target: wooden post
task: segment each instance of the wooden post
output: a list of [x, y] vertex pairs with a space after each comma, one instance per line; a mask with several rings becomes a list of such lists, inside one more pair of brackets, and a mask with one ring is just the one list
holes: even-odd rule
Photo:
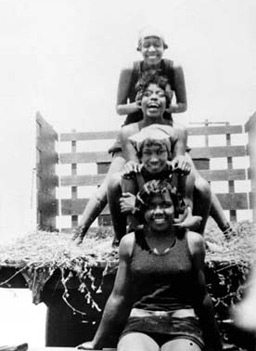
[[245, 125], [245, 130], [248, 134], [248, 151], [250, 159], [250, 162], [249, 177], [251, 180], [252, 197], [251, 201], [253, 209], [253, 219], [256, 224], [256, 113], [254, 113]]
[[[72, 215], [71, 218], [71, 227], [74, 228], [78, 226], [78, 215]], [[76, 200], [77, 198], [77, 186], [72, 186], [71, 189], [71, 196], [72, 200]], [[77, 151], [77, 142], [76, 140], [72, 140], [71, 143], [71, 151], [74, 155]], [[71, 172], [72, 176], [76, 176], [77, 174], [77, 163], [72, 163], [71, 166]], [[76, 133], [76, 130], [72, 130], [72, 133]]]
[[38, 112], [36, 115], [36, 138], [37, 162], [36, 166], [37, 184], [37, 225], [42, 229], [51, 231], [56, 229], [56, 217], [58, 213], [58, 204], [56, 198], [56, 189], [58, 186], [58, 177], [55, 169], [58, 162], [58, 155], [55, 149], [55, 144], [59, 137], [50, 124], [49, 125]]

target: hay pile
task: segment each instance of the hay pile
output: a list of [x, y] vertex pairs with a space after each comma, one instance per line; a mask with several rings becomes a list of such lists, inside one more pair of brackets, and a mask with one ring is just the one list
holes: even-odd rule
[[77, 245], [74, 241], [71, 240], [72, 236], [70, 234], [54, 232], [38, 231], [27, 236], [15, 240], [1, 247], [0, 248], [0, 265], [14, 266], [18, 268], [23, 266], [40, 268], [40, 267], [63, 268], [72, 268], [76, 262], [82, 260], [89, 265], [94, 266], [107, 261], [117, 261], [117, 249], [113, 249], [111, 246], [112, 242], [112, 234], [110, 228], [101, 228], [97, 230], [93, 229], [89, 232], [81, 245]]
[[209, 221], [205, 234], [205, 239], [208, 246], [206, 258], [206, 261], [218, 261], [216, 262], [228, 261], [242, 264], [246, 265], [250, 265], [254, 260], [255, 256], [256, 248], [255, 226], [251, 223], [247, 221], [234, 224], [234, 228], [237, 234], [229, 240], [226, 240], [221, 232], [213, 221]]
[[[71, 240], [71, 235], [65, 233], [38, 231], [37, 232], [10, 242], [0, 247], [0, 267], [14, 267], [17, 272], [22, 274], [32, 292], [33, 300], [35, 304], [41, 303], [44, 286], [58, 268], [61, 273], [61, 282], [64, 289], [63, 298], [73, 311], [80, 313], [68, 302], [69, 290], [69, 282], [72, 278], [74, 272], [80, 284], [80, 290], [91, 305], [95, 307], [93, 291], [101, 288], [95, 285], [95, 279], [91, 271], [92, 267], [102, 267], [102, 277], [118, 265], [118, 248], [112, 248], [113, 233], [111, 228], [98, 228], [89, 230], [82, 244], [78, 245]], [[235, 225], [237, 236], [226, 242], [223, 235], [213, 222], [209, 222], [205, 235], [207, 246], [206, 260], [215, 272], [215, 282], [210, 283], [210, 291], [215, 297], [215, 305], [222, 306], [227, 306], [238, 300], [241, 294], [237, 287], [237, 281], [242, 284], [255, 255], [254, 225], [246, 221]], [[219, 292], [219, 286], [225, 286], [225, 291]], [[7, 283], [0, 280], [0, 286]], [[12, 277], [7, 280], [11, 281]]]
[[[88, 232], [82, 244], [77, 246], [71, 239], [71, 235], [65, 233], [38, 231], [29, 235], [10, 242], [0, 247], [0, 266], [30, 267], [73, 268], [77, 264], [82, 261], [91, 266], [97, 266], [106, 263], [115, 265], [118, 261], [117, 249], [112, 248], [113, 233], [111, 228], [105, 227], [92, 229]], [[245, 264], [252, 262], [255, 252], [254, 225], [248, 222], [237, 223], [234, 228], [237, 232], [237, 236], [228, 241], [224, 237], [214, 223], [210, 222], [207, 227], [205, 235], [205, 239], [208, 244], [206, 259], [208, 261], [228, 261], [241, 262]]]

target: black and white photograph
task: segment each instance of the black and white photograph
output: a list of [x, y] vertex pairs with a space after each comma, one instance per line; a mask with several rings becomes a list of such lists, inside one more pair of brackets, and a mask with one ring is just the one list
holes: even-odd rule
[[0, 336], [0, 351], [63, 351], [82, 350], [141, 351], [256, 351], [256, 231], [256, 4], [254, 0], [129, 0], [90, 1], [85, 0], [0, 0]]

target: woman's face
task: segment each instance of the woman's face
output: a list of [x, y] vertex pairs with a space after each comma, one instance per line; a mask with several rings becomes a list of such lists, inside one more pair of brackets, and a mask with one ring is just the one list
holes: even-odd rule
[[164, 231], [168, 229], [172, 225], [174, 217], [174, 206], [171, 198], [169, 194], [169, 193], [164, 196], [159, 194], [158, 194], [152, 197], [145, 212], [144, 217], [146, 222], [149, 226], [149, 227], [155, 231]]
[[167, 147], [164, 143], [158, 142], [153, 142], [149, 143], [145, 142], [142, 148], [141, 157], [141, 162], [146, 170], [150, 173], [153, 174], [158, 174], [162, 171], [163, 171], [166, 166], [168, 159], [168, 152]]
[[166, 109], [166, 95], [164, 90], [156, 84], [152, 83], [145, 89], [145, 90], [142, 95], [141, 104], [141, 106], [144, 117], [146, 116], [149, 118], [161, 118], [163, 114]]
[[163, 56], [164, 50], [164, 46], [163, 41], [159, 38], [158, 37], [150, 36], [151, 37], [146, 37], [142, 39], [141, 46], [141, 52], [144, 61], [147, 65], [152, 66], [159, 64]]

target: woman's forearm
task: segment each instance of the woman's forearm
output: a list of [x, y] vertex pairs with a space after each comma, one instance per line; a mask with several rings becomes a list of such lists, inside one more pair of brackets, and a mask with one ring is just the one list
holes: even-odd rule
[[181, 102], [177, 103], [171, 104], [169, 108], [168, 109], [170, 113], [182, 113], [186, 111], [187, 109], [187, 103], [183, 102]]
[[116, 111], [118, 115], [126, 115], [134, 113], [140, 110], [140, 107], [137, 102], [131, 102], [133, 103], [121, 104], [117, 105], [116, 107]]
[[94, 337], [92, 342], [95, 348], [101, 348], [105, 346], [108, 339], [110, 335], [116, 334], [120, 333], [130, 313], [130, 309], [125, 302], [124, 298], [119, 296], [117, 297], [110, 295], [110, 296], [105, 307], [101, 321], [97, 331]]
[[214, 315], [214, 311], [211, 299], [208, 293], [204, 298], [202, 305], [198, 312], [200, 320], [200, 324], [203, 332], [203, 335], [206, 346], [206, 348], [212, 351], [218, 351], [222, 350], [222, 346], [221, 337], [217, 323], [217, 322]]

